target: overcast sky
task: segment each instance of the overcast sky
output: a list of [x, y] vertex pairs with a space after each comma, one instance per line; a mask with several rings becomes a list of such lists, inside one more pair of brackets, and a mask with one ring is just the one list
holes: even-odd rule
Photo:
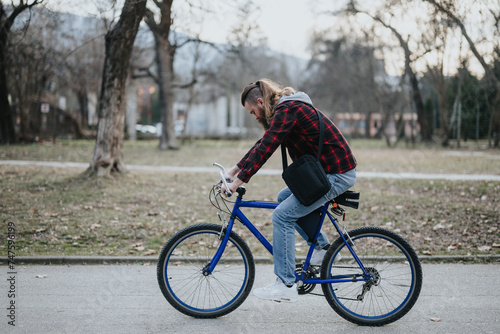
[[[315, 5], [319, 3], [318, 1], [296, 0], [253, 0], [260, 8], [256, 15], [256, 19], [260, 27], [268, 39], [268, 44], [271, 49], [301, 57], [308, 58], [310, 55], [307, 50], [309, 37], [315, 26], [319, 23], [318, 16], [314, 12], [319, 10]], [[214, 31], [221, 28], [220, 24], [214, 26]]]
[[[314, 12], [318, 11], [317, 6], [324, 0], [253, 0], [260, 9], [253, 14], [252, 19], [256, 20], [268, 40], [268, 45], [271, 49], [305, 58], [310, 57], [307, 50], [309, 37], [314, 28], [320, 21]], [[201, 38], [220, 43], [226, 43], [230, 29], [237, 21], [237, 17], [230, 5], [232, 1], [228, 0], [214, 1], [210, 3], [212, 14], [208, 14], [202, 22], [190, 22], [192, 32], [201, 33]], [[82, 1], [78, 0], [49, 0], [45, 3], [51, 10], [70, 12], [81, 15], [99, 15], [96, 4], [103, 3], [99, 0]], [[174, 10], [186, 3], [181, 0], [175, 0], [174, 5]], [[179, 16], [175, 23], [181, 27], [186, 23]], [[337, 0], [336, 3], [341, 3], [345, 0]]]
[[[249, 19], [258, 23], [263, 34], [268, 40], [268, 46], [273, 50], [308, 59], [310, 55], [308, 43], [312, 33], [316, 29], [323, 29], [340, 23], [331, 15], [319, 15], [327, 11], [331, 11], [344, 7], [347, 0], [253, 0], [259, 9], [252, 11]], [[194, 16], [186, 7], [186, 0], [175, 0], [173, 4], [175, 16], [174, 28], [182, 32], [199, 34], [202, 39], [218, 43], [226, 43], [231, 29], [236, 25], [241, 18], [237, 15], [238, 4], [245, 4], [245, 0], [209, 0], [190, 1], [194, 4], [203, 4], [203, 10], [198, 10]], [[100, 16], [97, 8], [99, 4], [104, 8], [109, 9], [109, 0], [46, 0], [47, 6], [54, 10], [70, 12], [81, 15], [89, 15]], [[386, 62], [386, 70], [392, 75], [402, 75], [404, 64], [401, 51], [395, 48], [390, 61]], [[416, 29], [415, 22], [407, 17], [409, 13], [401, 12], [399, 16], [408, 20], [397, 26], [405, 34], [410, 34]], [[451, 71], [456, 71], [459, 51], [457, 42], [450, 49], [447, 62]], [[117, 0], [118, 4], [114, 12], [108, 11], [106, 15], [118, 17], [124, 0]], [[377, 34], [387, 35], [387, 41], [393, 38], [389, 30], [379, 27]], [[379, 0], [364, 0], [359, 3], [374, 5]], [[481, 72], [480, 66], [472, 59], [471, 66]], [[368, 21], [358, 21], [359, 26], [367, 25]], [[425, 56], [432, 63], [433, 54], [429, 54]], [[468, 52], [468, 47], [464, 44], [461, 52]], [[427, 64], [423, 62], [419, 68], [425, 70]], [[369, 20], [366, 16], [358, 15], [359, 19]], [[467, 26], [470, 30], [478, 24]], [[419, 16], [418, 11], [410, 14]]]

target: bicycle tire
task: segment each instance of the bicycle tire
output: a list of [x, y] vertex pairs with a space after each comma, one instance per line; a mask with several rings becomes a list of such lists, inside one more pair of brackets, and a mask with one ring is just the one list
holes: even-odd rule
[[187, 227], [176, 233], [166, 244], [161, 251], [157, 266], [157, 277], [160, 288], [164, 296], [173, 307], [184, 314], [197, 318], [214, 318], [222, 316], [231, 312], [241, 305], [251, 290], [255, 276], [255, 265], [253, 257], [249, 248], [242, 238], [232, 231], [226, 248], [220, 260], [212, 273], [206, 277], [202, 271], [210, 262], [221, 241], [222, 226], [214, 224], [198, 224]]
[[[363, 227], [350, 231], [345, 237], [354, 244], [354, 249], [364, 266], [366, 271], [372, 274], [373, 280], [369, 282], [358, 280], [344, 283], [322, 284], [322, 288], [326, 299], [335, 312], [350, 322], [365, 326], [382, 326], [393, 322], [404, 316], [414, 305], [420, 293], [422, 285], [422, 268], [417, 255], [408, 242], [394, 232], [379, 227]], [[363, 273], [343, 240], [339, 237], [330, 247], [323, 260], [321, 278], [340, 277], [339, 276], [357, 274], [359, 278]], [[358, 296], [362, 296], [361, 301]]]

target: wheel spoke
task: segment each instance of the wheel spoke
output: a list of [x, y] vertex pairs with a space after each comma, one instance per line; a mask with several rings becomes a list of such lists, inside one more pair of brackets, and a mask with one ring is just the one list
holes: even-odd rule
[[205, 276], [203, 272], [205, 267], [212, 259], [220, 243], [219, 237], [220, 231], [220, 226], [211, 224], [201, 224], [192, 226], [176, 234], [167, 244], [161, 253], [158, 268], [158, 278], [161, 290], [168, 301], [176, 308], [182, 312], [195, 317], [216, 317], [230, 312], [240, 305], [247, 296], [253, 283], [255, 270], [252, 256], [248, 247], [240, 237], [232, 233], [224, 252], [213, 272], [209, 275]]
[[[389, 231], [378, 228], [366, 227], [349, 232], [349, 234], [354, 243], [355, 252], [363, 264], [366, 272], [373, 279], [345, 283], [323, 284], [323, 289], [326, 298], [334, 310], [348, 320], [363, 325], [381, 325], [395, 321], [408, 312], [415, 302], [421, 289], [422, 279], [421, 267], [415, 252], [402, 238]], [[322, 277], [336, 277], [357, 274], [362, 270], [351, 265], [355, 262], [352, 255], [340, 238], [330, 248], [328, 253], [330, 266], [322, 269]], [[343, 260], [336, 262], [332, 260], [340, 254]], [[362, 300], [357, 300], [359, 295]]]

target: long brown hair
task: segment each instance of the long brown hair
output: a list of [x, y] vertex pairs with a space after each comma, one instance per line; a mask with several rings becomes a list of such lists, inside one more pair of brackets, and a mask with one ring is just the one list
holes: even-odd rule
[[266, 120], [269, 125], [274, 115], [274, 109], [280, 98], [285, 95], [295, 93], [295, 90], [291, 87], [284, 87], [280, 84], [265, 78], [263, 78], [253, 83], [248, 84], [243, 90], [241, 94], [241, 102], [244, 107], [246, 101], [247, 102], [256, 105], [258, 98], [262, 98], [264, 102], [264, 108]]

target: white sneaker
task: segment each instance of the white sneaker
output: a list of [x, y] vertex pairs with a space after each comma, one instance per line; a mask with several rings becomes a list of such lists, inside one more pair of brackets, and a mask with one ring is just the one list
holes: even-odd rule
[[310, 265], [317, 266], [321, 266], [323, 259], [327, 251], [328, 250], [320, 249], [321, 250], [314, 249], [313, 252], [312, 257], [311, 255]]
[[291, 287], [287, 287], [280, 278], [277, 278], [275, 282], [263, 288], [254, 289], [253, 293], [256, 297], [267, 300], [271, 300], [281, 302], [296, 302], [298, 299], [298, 294], [297, 285], [295, 284]]

